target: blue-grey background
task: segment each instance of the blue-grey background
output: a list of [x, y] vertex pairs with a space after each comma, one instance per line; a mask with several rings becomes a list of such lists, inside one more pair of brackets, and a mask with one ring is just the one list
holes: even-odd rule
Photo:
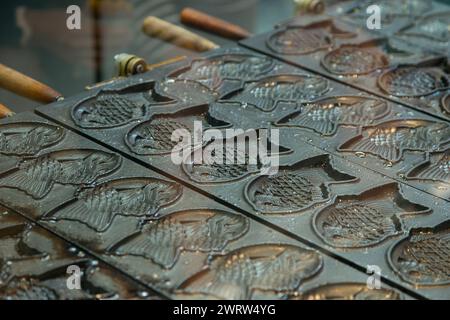
[[[98, 35], [94, 31], [94, 22], [92, 4], [96, 0], [6, 0], [1, 3], [0, 62], [17, 69], [51, 86], [66, 96], [82, 91], [85, 86], [112, 77], [115, 73], [113, 55], [119, 52], [129, 52], [143, 57], [150, 63], [156, 63], [175, 56], [195, 54], [146, 36], [140, 31], [141, 21], [150, 14], [178, 23], [178, 14], [184, 6], [194, 7], [240, 25], [257, 34], [270, 30], [274, 24], [294, 15], [293, 0], [103, 0]], [[37, 104], [0, 89], [0, 102], [17, 112], [33, 108]], [[78, 4], [82, 9], [82, 29], [69, 31], [66, 27], [66, 7], [72, 4]], [[207, 33], [194, 30], [222, 45], [230, 42]], [[96, 45], [99, 50], [101, 59], [96, 61], [94, 52]], [[440, 1], [450, 4], [450, 0]]]

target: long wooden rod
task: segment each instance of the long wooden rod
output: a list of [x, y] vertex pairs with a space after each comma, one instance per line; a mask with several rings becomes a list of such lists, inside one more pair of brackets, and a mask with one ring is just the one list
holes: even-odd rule
[[183, 24], [187, 24], [206, 31], [228, 38], [235, 40], [240, 40], [246, 38], [252, 34], [243, 28], [239, 26], [218, 18], [210, 15], [198, 10], [189, 7], [183, 9], [180, 14], [180, 19]]
[[144, 21], [142, 27], [143, 32], [152, 37], [175, 44], [176, 45], [193, 51], [202, 52], [211, 50], [220, 47], [216, 44], [209, 40], [183, 28], [158, 18], [153, 16], [149, 16]]
[[19, 72], [4, 65], [0, 63], [0, 87], [24, 97], [28, 98], [35, 101], [43, 103], [48, 103], [56, 101], [59, 98], [63, 96], [58, 92], [46, 85]]
[[14, 115], [14, 112], [9, 109], [9, 108], [4, 105], [0, 103], [0, 119], [6, 117]]

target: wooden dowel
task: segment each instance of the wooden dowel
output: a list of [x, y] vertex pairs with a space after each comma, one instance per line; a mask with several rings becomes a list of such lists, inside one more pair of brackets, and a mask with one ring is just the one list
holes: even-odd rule
[[4, 65], [0, 63], [0, 87], [24, 97], [43, 103], [48, 103], [56, 101], [62, 95], [48, 86], [23, 74]]
[[208, 51], [219, 47], [218, 45], [196, 34], [173, 24], [153, 16], [149, 16], [144, 20], [142, 28], [143, 32], [152, 37], [158, 38], [158, 39], [169, 42], [181, 47], [199, 52]]
[[186, 59], [186, 56], [178, 56], [163, 61], [155, 64], [149, 64], [142, 58], [138, 56], [130, 54], [124, 53], [119, 53], [114, 58], [115, 62], [117, 71], [117, 75], [121, 77], [128, 76], [145, 72], [153, 69], [159, 67], [169, 64], [178, 62], [182, 60]]
[[6, 117], [14, 115], [14, 112], [9, 109], [9, 108], [2, 104], [0, 104], [0, 119]]
[[200, 29], [217, 34], [221, 36], [235, 40], [240, 40], [246, 38], [252, 34], [250, 32], [237, 25], [228, 22], [213, 16], [207, 14], [195, 9], [191, 8], [184, 8], [180, 14], [180, 19], [182, 23], [193, 26]]

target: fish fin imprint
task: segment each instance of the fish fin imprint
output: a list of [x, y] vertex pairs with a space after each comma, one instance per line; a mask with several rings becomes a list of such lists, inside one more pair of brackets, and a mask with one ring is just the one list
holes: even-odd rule
[[333, 119], [324, 117], [318, 118], [314, 111], [314, 107], [310, 107], [303, 113], [299, 113], [297, 117], [289, 120], [284, 123], [289, 124], [291, 122], [297, 126], [308, 128], [313, 130], [321, 134], [326, 135], [331, 135], [335, 133], [337, 126], [336, 119]]
[[361, 125], [369, 125], [374, 121], [384, 117], [389, 113], [390, 109], [389, 105], [386, 102], [368, 98], [360, 101], [354, 102], [349, 105], [345, 106], [339, 107], [340, 111], [341, 111], [338, 116], [338, 121], [340, 124]]
[[89, 194], [85, 197], [79, 200], [60, 211], [56, 212], [50, 219], [63, 220], [68, 220], [80, 222], [85, 224], [89, 227], [99, 232], [104, 232], [110, 225], [116, 213], [113, 208], [119, 208], [120, 204], [120, 200], [114, 195], [118, 194], [110, 191], [108, 196], [101, 194]]
[[436, 163], [429, 166], [419, 173], [416, 177], [420, 179], [431, 180], [438, 180], [443, 182], [450, 183], [450, 153], [449, 153]]
[[390, 144], [380, 144], [374, 141], [372, 137], [367, 137], [357, 142], [351, 147], [352, 151], [361, 152], [367, 152], [381, 157], [384, 159], [395, 162], [399, 160], [401, 156], [401, 152], [400, 148], [394, 145]]
[[12, 188], [20, 190], [31, 196], [35, 199], [43, 199], [50, 191], [54, 184], [50, 167], [46, 167], [41, 165], [37, 159], [26, 164], [22, 164], [18, 170], [0, 179], [0, 187]]
[[210, 270], [205, 270], [194, 276], [194, 278], [189, 280], [181, 285], [181, 291], [194, 294], [209, 294], [219, 299], [236, 300], [250, 299], [250, 290], [245, 283], [226, 282], [227, 279], [221, 279], [215, 270], [209, 269]]
[[276, 101], [270, 96], [273, 88], [260, 87], [256, 85], [249, 85], [246, 89], [236, 96], [236, 98], [233, 97], [229, 99], [231, 102], [236, 101], [242, 103], [240, 104], [246, 103], [250, 104], [261, 110], [266, 111], [271, 111], [275, 106]]
[[226, 297], [227, 300], [240, 300], [249, 299], [251, 294], [248, 287], [246, 286], [231, 283], [221, 282], [215, 282], [208, 288], [208, 292], [218, 297]]
[[185, 243], [183, 226], [177, 222], [174, 218], [169, 216], [158, 220], [149, 222], [140, 233], [134, 236], [115, 249], [115, 254], [120, 255], [128, 255], [139, 256], [148, 259], [161, 266], [167, 269], [171, 268], [178, 259], [184, 241]]

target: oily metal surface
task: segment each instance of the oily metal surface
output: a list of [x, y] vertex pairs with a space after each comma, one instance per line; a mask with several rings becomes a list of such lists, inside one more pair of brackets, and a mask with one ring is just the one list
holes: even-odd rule
[[[17, 165], [19, 173], [21, 164], [30, 163], [46, 154], [53, 154], [69, 148], [86, 160], [85, 150], [112, 154], [120, 159], [112, 171], [109, 162], [112, 157], [102, 158], [101, 164], [110, 169], [94, 181], [71, 183], [65, 188], [66, 181], [55, 180], [54, 190], [38, 198], [23, 186], [0, 183], [1, 195], [0, 202], [35, 220], [38, 224], [80, 247], [100, 260], [111, 265], [156, 291], [172, 298], [203, 298], [246, 299], [267, 298], [282, 299], [302, 297], [305, 292], [331, 284], [345, 286], [353, 281], [363, 285], [367, 275], [331, 257], [185, 187], [174, 181], [169, 180], [90, 141], [69, 131], [65, 131], [64, 139], [34, 159], [22, 158]], [[359, 298], [411, 299], [411, 297], [397, 289], [385, 286], [381, 292], [368, 293]], [[21, 114], [3, 121], [2, 125], [25, 122], [48, 124], [46, 120], [31, 114]], [[50, 166], [46, 175], [39, 176], [38, 183], [44, 178], [55, 177]], [[275, 270], [281, 277], [271, 277], [272, 271], [259, 274], [259, 270]], [[222, 269], [228, 260], [233, 265], [232, 269]], [[10, 170], [2, 174], [2, 180], [11, 177]], [[73, 154], [61, 163], [72, 162]], [[5, 235], [12, 233], [9, 227]]]
[[[154, 107], [145, 118], [120, 127], [98, 130], [80, 128], [68, 117], [82, 97], [75, 97], [54, 105], [40, 108], [38, 112], [99, 142], [142, 164], [186, 183], [235, 209], [279, 227], [298, 238], [363, 269], [370, 265], [378, 265], [383, 271], [383, 277], [395, 284], [429, 298], [443, 298], [449, 295], [448, 286], [440, 283], [428, 286], [406, 281], [395, 262], [388, 258], [394, 246], [416, 228], [432, 227], [448, 220], [448, 202], [404, 184], [396, 173], [382, 174], [369, 170], [373, 164], [352, 152], [352, 158], [334, 147], [327, 152], [321, 142], [344, 141], [366, 126], [379, 124], [389, 120], [402, 120], [408, 116], [429, 123], [434, 119], [387, 101], [360, 93], [355, 90], [295, 68], [280, 64], [271, 74], [251, 82], [213, 102], [207, 101], [197, 106]], [[194, 120], [200, 120], [208, 127], [254, 129], [279, 128], [279, 145], [280, 167], [277, 174], [269, 176], [263, 174], [264, 164], [212, 165], [189, 163], [175, 164], [168, 153], [171, 129], [180, 127], [192, 131]], [[206, 282], [221, 276], [222, 267], [229, 256], [212, 260], [210, 269], [179, 285], [196, 295]], [[285, 126], [276, 122], [293, 114], [304, 115], [309, 113], [323, 124], [310, 123], [309, 127]], [[146, 244], [139, 237], [125, 247], [137, 253]], [[207, 147], [209, 143], [233, 143], [234, 137], [226, 137], [213, 142], [197, 145], [197, 151]], [[149, 73], [130, 80], [144, 82], [157, 79], [155, 74]], [[253, 252], [260, 249], [252, 247], [238, 252], [253, 262]], [[107, 89], [120, 91], [131, 85], [126, 80]], [[272, 140], [259, 130], [260, 140]], [[241, 292], [232, 292], [239, 297], [247, 297]], [[164, 76], [155, 81], [168, 81]], [[174, 260], [166, 258], [166, 266]], [[330, 106], [330, 99], [338, 101]], [[439, 268], [446, 264], [438, 261]], [[323, 104], [313, 105], [322, 100]], [[354, 234], [355, 228], [361, 232]], [[249, 155], [241, 154], [244, 159]]]
[[[8, 209], [0, 206], [0, 300], [45, 300], [78, 299], [99, 299], [103, 300], [128, 299], [151, 299], [157, 297], [136, 282], [122, 275], [118, 271], [111, 268], [83, 251]], [[80, 288], [69, 289], [67, 283], [71, 284], [76, 282], [70, 282], [68, 271], [71, 267], [76, 268], [82, 272], [80, 276]]]
[[[277, 27], [274, 31], [243, 40], [241, 43], [245, 46], [294, 64], [306, 69], [366, 91], [392, 100], [445, 120], [450, 119], [446, 97], [450, 84], [448, 59], [449, 37], [447, 15], [439, 11], [434, 12], [426, 19], [420, 19], [412, 26], [412, 21], [401, 28], [396, 28], [396, 33], [385, 33], [388, 29], [384, 23], [381, 30], [368, 30], [362, 22], [357, 28], [346, 18], [343, 10], [339, 12], [344, 16], [331, 16], [324, 14], [319, 16], [295, 18]], [[333, 32], [328, 32], [329, 45], [325, 48], [319, 39], [309, 36], [310, 32], [325, 32], [330, 24], [334, 26]], [[420, 45], [423, 41], [414, 39], [412, 35], [437, 42], [437, 45], [429, 44]], [[316, 48], [306, 51], [301, 50], [307, 41], [307, 47]]]
[[[199, 121], [202, 125], [199, 134], [208, 128], [229, 128], [254, 129], [275, 126], [279, 129], [290, 128], [297, 134], [298, 138], [351, 161], [442, 198], [449, 199], [450, 191], [445, 173], [445, 166], [439, 179], [416, 175], [416, 168], [422, 168], [442, 155], [448, 144], [446, 137], [448, 128], [444, 123], [403, 106], [369, 95], [327, 79], [278, 62], [270, 73], [255, 81], [245, 82], [216, 101], [182, 106], [172, 103], [162, 106], [157, 103], [150, 105], [147, 115], [128, 124], [111, 128], [82, 128], [69, 116], [80, 106], [80, 102], [89, 99], [84, 95], [68, 99], [62, 104], [39, 108], [40, 112], [101, 142], [144, 160], [152, 161], [153, 155], [168, 154], [178, 144], [171, 140], [172, 132], [177, 129], [194, 132], [193, 121]], [[162, 74], [173, 74], [173, 70], [159, 69], [159, 74], [153, 72], [121, 82], [100, 91], [131, 91], [168, 81]], [[405, 128], [392, 134], [386, 133], [388, 141], [381, 147], [368, 145], [360, 150], [352, 144], [349, 148], [343, 143], [361, 135], [362, 137], [370, 132], [382, 131], [380, 136], [400, 124]], [[89, 97], [99, 95], [98, 91], [86, 93]], [[418, 133], [414, 134], [416, 127], [420, 129]]]

